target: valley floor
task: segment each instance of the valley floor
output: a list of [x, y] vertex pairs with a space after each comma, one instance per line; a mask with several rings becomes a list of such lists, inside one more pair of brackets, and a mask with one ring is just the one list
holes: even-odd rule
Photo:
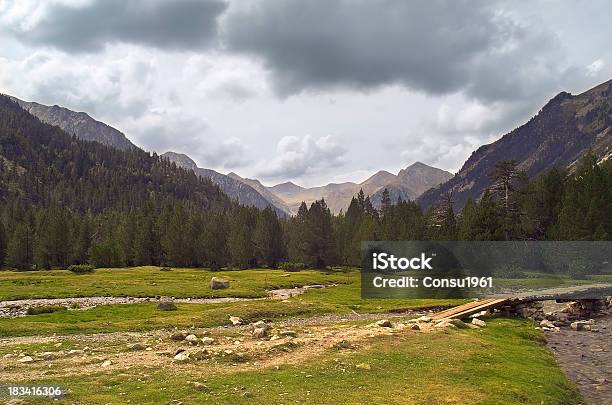
[[[545, 345], [545, 336], [530, 322], [514, 319], [494, 318], [481, 329], [435, 328], [424, 321], [416, 331], [408, 320], [429, 312], [428, 308], [459, 303], [448, 300], [360, 300], [357, 273], [321, 272], [286, 273], [271, 270], [231, 272], [232, 288], [212, 291], [206, 284], [212, 273], [202, 270], [180, 270], [162, 274], [172, 290], [186, 275], [201, 278], [201, 284], [191, 282], [184, 288], [196, 297], [231, 296], [234, 285], [238, 296], [262, 297], [269, 288], [287, 288], [312, 284], [335, 285], [275, 299], [214, 303], [179, 302], [176, 311], [158, 311], [155, 302], [108, 305], [43, 314], [0, 318], [0, 384], [56, 384], [67, 388], [64, 402], [80, 404], [132, 403], [145, 404], [247, 403], [446, 404], [510, 404], [514, 403], [575, 404], [584, 403], [575, 385], [568, 380]], [[36, 283], [35, 274], [0, 273], [0, 296], [15, 298], [65, 297], [91, 291], [117, 292], [122, 288], [113, 280], [125, 278], [128, 271], [137, 278], [124, 288], [130, 295], [148, 296], [149, 279], [159, 277], [157, 268], [120, 269], [112, 278], [112, 270], [99, 271], [90, 275], [72, 275], [59, 271], [37, 276], [73, 278], [60, 289], [49, 283]], [[254, 337], [252, 323], [263, 320], [269, 328], [266, 338]], [[391, 327], [376, 326], [373, 322], [385, 318], [390, 319]], [[243, 325], [233, 326], [228, 316], [242, 317]], [[194, 345], [183, 339], [186, 334], [194, 334]], [[15, 288], [24, 279], [28, 285], [21, 292]], [[44, 403], [49, 400], [28, 399], [28, 403]]]

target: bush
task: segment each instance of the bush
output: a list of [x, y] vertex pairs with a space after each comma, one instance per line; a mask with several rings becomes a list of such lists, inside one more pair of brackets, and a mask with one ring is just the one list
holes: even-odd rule
[[41, 314], [59, 312], [68, 310], [66, 309], [68, 308], [58, 305], [48, 305], [46, 306], [40, 306], [32, 307], [28, 308], [27, 313], [29, 315], [36, 315]]
[[278, 267], [283, 270], [286, 271], [291, 272], [295, 272], [303, 270], [305, 270], [307, 266], [303, 263], [285, 262], [281, 262]]
[[76, 274], [80, 274], [91, 273], [95, 270], [93, 266], [84, 264], [80, 264], [82, 265], [71, 265], [66, 269]]
[[592, 274], [596, 272], [595, 266], [587, 260], [583, 259], [577, 259], [569, 263], [568, 268], [568, 273], [571, 278], [577, 280], [588, 279], [588, 275]]
[[160, 271], [165, 272], [173, 271], [172, 270], [172, 268], [168, 267], [164, 267], [160, 268]]

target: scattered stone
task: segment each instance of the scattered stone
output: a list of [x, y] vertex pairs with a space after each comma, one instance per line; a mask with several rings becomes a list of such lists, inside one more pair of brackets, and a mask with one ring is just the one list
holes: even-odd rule
[[212, 277], [210, 284], [211, 289], [226, 289], [230, 287], [230, 283], [229, 280], [217, 277]]
[[195, 360], [203, 360], [209, 357], [210, 357], [210, 353], [208, 350], [204, 349], [199, 351], [198, 351], [190, 355], [189, 357]]
[[411, 328], [413, 330], [417, 330], [417, 331], [421, 330], [421, 328], [418, 323], [416, 323], [412, 325]]
[[429, 316], [423, 315], [416, 320], [419, 322], [428, 323], [432, 321], [432, 318]]
[[364, 370], [370, 370], [371, 368], [371, 366], [367, 363], [361, 363], [356, 365], [356, 368]]
[[57, 358], [57, 353], [53, 352], [44, 352], [41, 354], [41, 358], [42, 358], [45, 360], [52, 360]]
[[73, 349], [68, 351], [68, 355], [80, 355], [84, 354], [84, 352], [83, 350]]
[[173, 311], [177, 310], [176, 304], [171, 300], [161, 300], [157, 306], [157, 309], [163, 311]]
[[198, 390], [207, 392], [211, 390], [204, 384], [199, 382], [194, 382], [192, 383], [194, 387], [194, 388], [198, 389]]
[[108, 367], [113, 363], [109, 360], [106, 360], [102, 363], [101, 367]]
[[21, 357], [18, 361], [22, 363], [30, 363], [34, 362], [34, 359], [30, 356], [26, 356], [28, 355]]
[[233, 326], [237, 326], [242, 325], [242, 320], [240, 317], [230, 316], [229, 315], [229, 319]]
[[483, 327], [486, 326], [486, 322], [480, 319], [476, 318], [472, 318], [471, 324], [475, 325], [479, 327]]
[[264, 322], [265, 321], [260, 320], [252, 324], [253, 329], [263, 328], [264, 329], [267, 331], [268, 330], [272, 327]]
[[452, 328], [456, 327], [455, 325], [451, 323], [449, 319], [445, 319], [441, 320], [434, 325], [435, 328], [441, 328], [439, 329], [446, 328]]
[[180, 352], [174, 356], [174, 360], [177, 361], [181, 362], [188, 361], [190, 357], [190, 355], [189, 353], [185, 351], [182, 351]]
[[286, 337], [290, 337], [294, 338], [297, 337], [297, 332], [292, 330], [284, 330], [280, 332], [280, 335]]
[[267, 335], [267, 330], [264, 328], [255, 328], [253, 331], [253, 336], [256, 338], [262, 339], [266, 337]]
[[592, 323], [593, 322], [589, 323], [589, 321], [575, 321], [570, 324], [570, 328], [573, 330], [578, 331], [586, 330], [590, 330], [590, 327]]
[[214, 339], [210, 337], [203, 337], [201, 340], [202, 344], [205, 345], [212, 345], [214, 343]]
[[195, 346], [196, 345], [200, 342], [200, 340], [197, 336], [193, 334], [190, 334], [185, 337], [185, 341]]
[[170, 339], [177, 341], [181, 341], [185, 339], [187, 335], [185, 332], [182, 332], [176, 331], [171, 334]]
[[384, 319], [377, 321], [375, 324], [380, 327], [384, 327], [391, 328], [392, 326], [392, 322], [387, 319]]
[[469, 328], [470, 326], [459, 319], [450, 319], [449, 322], [451, 324], [458, 328], [465, 329]]
[[282, 338], [278, 335], [273, 335], [270, 339], [270, 341], [280, 340]]
[[140, 343], [133, 343], [135, 344], [130, 344], [128, 345], [128, 349], [135, 351], [145, 350], [147, 347], [144, 345]]
[[541, 327], [545, 327], [551, 329], [553, 329], [555, 326], [551, 320], [545, 319], [541, 321], [540, 324]]

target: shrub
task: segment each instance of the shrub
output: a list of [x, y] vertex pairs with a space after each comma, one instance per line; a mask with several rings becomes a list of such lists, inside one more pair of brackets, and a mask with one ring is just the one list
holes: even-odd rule
[[279, 264], [279, 268], [285, 271], [294, 272], [305, 270], [307, 266], [303, 263], [287, 262], [283, 262]]
[[587, 260], [583, 259], [576, 259], [569, 263], [568, 268], [568, 272], [569, 276], [573, 279], [579, 280], [584, 279], [588, 279], [588, 275], [595, 273], [595, 266]]
[[27, 314], [30, 315], [34, 315], [57, 312], [66, 311], [67, 309], [66, 307], [58, 305], [48, 305], [44, 306], [41, 306], [31, 307], [27, 309]]
[[84, 264], [80, 264], [82, 265], [71, 265], [66, 269], [76, 274], [80, 274], [91, 273], [95, 270], [93, 266]]

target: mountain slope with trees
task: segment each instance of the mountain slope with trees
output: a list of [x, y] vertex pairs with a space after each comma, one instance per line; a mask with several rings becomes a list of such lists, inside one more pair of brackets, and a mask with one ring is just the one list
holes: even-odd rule
[[470, 198], [477, 200], [482, 196], [488, 186], [489, 176], [497, 162], [501, 160], [514, 160], [517, 164], [517, 169], [523, 171], [531, 178], [555, 168], [562, 169], [575, 167], [577, 161], [590, 148], [599, 162], [609, 158], [612, 153], [612, 79], [579, 95], [574, 95], [564, 92], [560, 93], [546, 104], [539, 113], [525, 124], [505, 135], [497, 141], [479, 148], [470, 156], [461, 169], [453, 178], [437, 187], [424, 193], [418, 200], [421, 205], [426, 208], [438, 203], [447, 194], [452, 194], [454, 209], [461, 210]]

